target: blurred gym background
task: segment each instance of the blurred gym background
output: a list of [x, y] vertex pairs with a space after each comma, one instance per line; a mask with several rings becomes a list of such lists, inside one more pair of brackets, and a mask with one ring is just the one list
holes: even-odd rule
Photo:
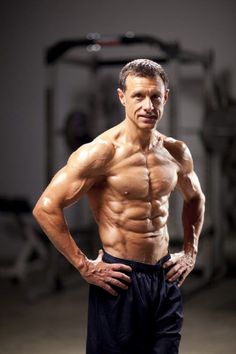
[[[85, 344], [87, 297], [88, 288], [77, 272], [55, 251], [34, 221], [31, 214], [32, 207], [54, 173], [63, 166], [73, 150], [123, 119], [123, 113], [116, 96], [117, 81], [120, 68], [131, 59], [147, 57], [158, 61], [166, 68], [170, 81], [170, 98], [159, 129], [165, 134], [186, 141], [192, 153], [196, 170], [207, 198], [206, 215], [196, 267], [182, 288], [185, 305], [185, 316], [181, 354], [234, 354], [236, 350], [235, 328], [236, 324], [236, 172], [236, 49], [235, 45], [236, 21], [236, 4], [234, 0], [164, 1], [151, 0], [130, 2], [122, 0], [117, 2], [101, 0], [97, 2], [76, 0], [20, 1], [1, 1], [0, 24], [1, 51], [0, 62], [1, 84], [0, 127], [1, 167], [0, 182], [0, 353], [8, 354], [84, 354]], [[89, 257], [95, 258], [100, 245], [95, 224], [91, 215], [87, 201], [83, 200], [65, 212], [75, 240]], [[171, 251], [180, 250], [182, 241], [181, 216], [182, 200], [175, 192], [171, 199], [169, 228], [171, 236]]]

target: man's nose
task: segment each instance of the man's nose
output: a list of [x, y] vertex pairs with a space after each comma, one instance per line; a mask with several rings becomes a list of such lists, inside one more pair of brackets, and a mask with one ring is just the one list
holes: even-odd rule
[[144, 106], [143, 108], [148, 111], [152, 111], [154, 108], [152, 100], [151, 101], [150, 97], [146, 97], [144, 101]]

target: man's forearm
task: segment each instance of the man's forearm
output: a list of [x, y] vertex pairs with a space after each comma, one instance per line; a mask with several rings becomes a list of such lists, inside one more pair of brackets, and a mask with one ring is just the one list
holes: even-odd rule
[[74, 267], [79, 270], [81, 267], [86, 257], [76, 244], [74, 240], [71, 235], [64, 217], [63, 211], [59, 208], [52, 211], [47, 211], [40, 207], [36, 207], [33, 212], [34, 216], [45, 233], [58, 251], [63, 254]]
[[93, 284], [102, 288], [112, 295], [117, 297], [118, 293], [112, 286], [113, 285], [124, 290], [128, 289], [128, 285], [125, 283], [130, 283], [130, 277], [125, 273], [131, 272], [131, 268], [129, 266], [122, 264], [108, 264], [103, 262], [102, 259], [103, 252], [101, 249], [98, 256], [95, 261], [88, 260], [86, 257], [76, 244], [71, 235], [67, 226], [62, 209], [50, 208], [50, 212], [42, 207], [40, 206], [36, 206], [33, 212], [33, 214], [45, 233], [57, 249], [58, 251], [62, 253], [75, 268], [79, 271], [81, 275], [88, 283]]
[[203, 194], [201, 194], [196, 197], [184, 202], [182, 219], [183, 223], [184, 235], [184, 246], [183, 244], [184, 251], [192, 256], [196, 255], [198, 251], [198, 244], [199, 238], [202, 228], [204, 219], [205, 205], [205, 198]]

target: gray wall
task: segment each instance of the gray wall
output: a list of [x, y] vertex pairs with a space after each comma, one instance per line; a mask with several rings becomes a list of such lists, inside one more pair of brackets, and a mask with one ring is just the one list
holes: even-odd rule
[[101, 0], [97, 1], [61, 0], [30, 0], [14, 1], [10, 0], [1, 2], [0, 21], [0, 38], [1, 44], [0, 67], [1, 88], [0, 111], [0, 139], [1, 155], [0, 194], [15, 195], [24, 195], [34, 202], [44, 185], [44, 164], [45, 152], [44, 135], [45, 131], [44, 122], [44, 91], [46, 80], [45, 69], [43, 65], [43, 56], [46, 47], [63, 38], [81, 37], [90, 32], [98, 32], [104, 34], [132, 31], [138, 34], [150, 34], [169, 41], [178, 40], [183, 47], [196, 51], [203, 52], [209, 49], [214, 49], [216, 56], [216, 73], [227, 68], [231, 73], [231, 90], [236, 95], [236, 52], [235, 43], [236, 23], [235, 18], [236, 2], [232, 0], [201, 0], [197, 1], [185, 0], [172, 1], [168, 0], [125, 1]]

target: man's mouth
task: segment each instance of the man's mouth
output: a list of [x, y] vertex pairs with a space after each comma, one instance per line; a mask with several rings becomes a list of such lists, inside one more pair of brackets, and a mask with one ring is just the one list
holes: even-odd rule
[[147, 120], [156, 121], [157, 119], [158, 118], [154, 115], [141, 115], [138, 117], [143, 118]]

